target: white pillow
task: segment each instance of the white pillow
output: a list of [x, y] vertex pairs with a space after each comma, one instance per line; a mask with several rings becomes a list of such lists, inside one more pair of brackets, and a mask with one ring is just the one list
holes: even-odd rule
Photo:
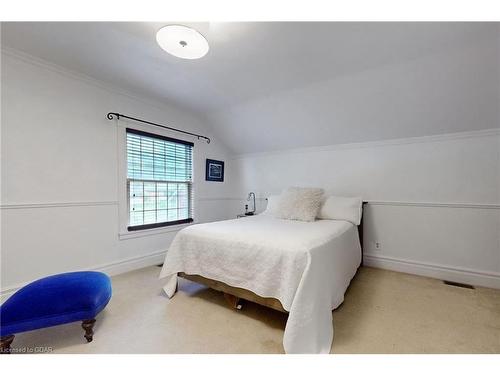
[[346, 197], [328, 196], [319, 210], [318, 218], [323, 219], [343, 220], [348, 221], [356, 225], [360, 224], [362, 212], [362, 199], [359, 197]]
[[275, 217], [292, 220], [307, 221], [314, 221], [317, 215], [321, 205], [323, 197], [323, 189], [315, 188], [308, 188], [290, 187], [282, 193], [278, 202], [276, 211], [275, 212]]
[[266, 209], [262, 212], [262, 214], [274, 216], [277, 210], [278, 204], [280, 199], [280, 195], [272, 195], [274, 196], [269, 196], [267, 199], [267, 205]]

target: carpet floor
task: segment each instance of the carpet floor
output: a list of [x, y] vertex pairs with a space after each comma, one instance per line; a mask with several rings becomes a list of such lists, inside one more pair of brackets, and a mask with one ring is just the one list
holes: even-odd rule
[[[150, 267], [113, 277], [113, 297], [109, 305], [97, 318], [93, 342], [86, 344], [79, 322], [16, 335], [12, 348], [39, 351], [48, 348], [55, 353], [283, 353], [282, 340], [287, 315], [249, 302], [244, 303], [242, 311], [232, 310], [226, 305], [222, 294], [186, 280], [181, 280], [178, 294], [170, 301], [161, 291], [162, 282], [157, 279], [160, 268]], [[333, 312], [335, 335], [331, 353], [500, 353], [500, 291], [486, 288], [467, 289], [446, 285], [438, 280], [366, 267], [362, 267], [352, 282], [346, 294], [344, 303]]]

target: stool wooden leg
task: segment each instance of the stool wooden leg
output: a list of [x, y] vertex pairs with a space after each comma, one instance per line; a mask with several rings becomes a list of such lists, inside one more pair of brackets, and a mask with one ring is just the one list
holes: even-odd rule
[[81, 326], [85, 331], [85, 333], [84, 337], [86, 338], [87, 342], [91, 342], [93, 339], [93, 327], [96, 321], [95, 319], [89, 319], [83, 321]]
[[0, 342], [0, 354], [10, 354], [10, 346], [13, 341], [15, 337], [14, 335], [7, 335], [9, 336], [5, 336], [1, 337]]

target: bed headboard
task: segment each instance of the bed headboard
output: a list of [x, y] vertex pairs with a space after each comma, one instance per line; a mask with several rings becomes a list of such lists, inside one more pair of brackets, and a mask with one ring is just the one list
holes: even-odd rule
[[361, 248], [361, 265], [363, 265], [363, 256], [364, 252], [363, 239], [363, 228], [364, 214], [365, 208], [368, 203], [367, 201], [363, 201], [362, 204], [362, 213], [360, 223], [358, 227], [358, 231]]

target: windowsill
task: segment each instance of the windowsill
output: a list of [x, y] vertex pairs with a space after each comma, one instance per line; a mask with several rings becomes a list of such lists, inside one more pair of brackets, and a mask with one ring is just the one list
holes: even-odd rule
[[181, 224], [157, 228], [140, 230], [135, 231], [131, 231], [119, 232], [118, 236], [120, 240], [124, 240], [141, 237], [154, 235], [158, 235], [171, 232], [176, 232], [182, 229], [191, 225], [196, 224], [196, 221], [191, 223]]

